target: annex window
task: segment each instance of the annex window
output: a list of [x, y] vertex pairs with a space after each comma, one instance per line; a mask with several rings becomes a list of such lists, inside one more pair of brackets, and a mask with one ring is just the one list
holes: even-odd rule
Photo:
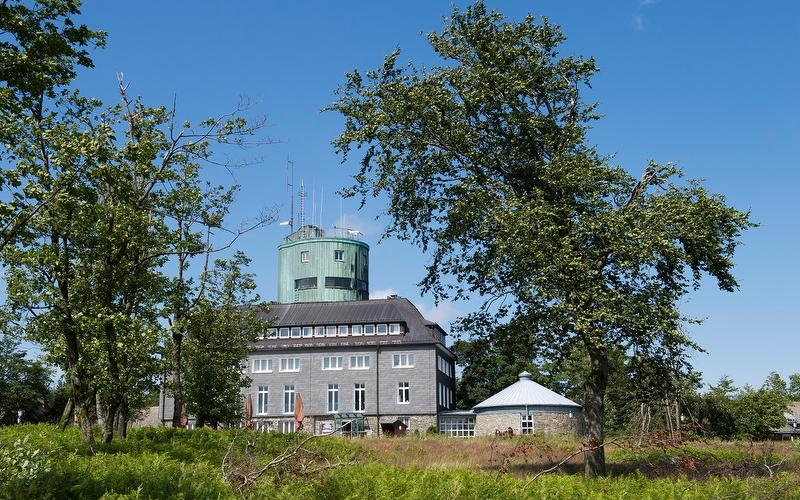
[[358, 370], [369, 369], [370, 367], [370, 357], [367, 355], [355, 355], [350, 357], [350, 369]]
[[292, 385], [284, 385], [284, 390], [283, 394], [284, 398], [283, 405], [283, 413], [293, 413], [295, 409], [295, 387], [292, 383]]
[[314, 331], [313, 327], [303, 327], [303, 334], [302, 334], [304, 338], [309, 338], [313, 336], [313, 331]]
[[452, 378], [452, 374], [450, 362], [445, 358], [438, 354], [437, 355], [437, 367], [439, 371], [448, 376]]
[[352, 283], [350, 278], [342, 277], [325, 277], [325, 288], [337, 288], [348, 289], [352, 288]]
[[354, 408], [353, 408], [355, 412], [365, 412], [365, 405], [366, 391], [364, 383], [356, 383], [354, 386]]
[[414, 354], [393, 354], [393, 368], [409, 368], [414, 366]]
[[262, 415], [267, 414], [268, 410], [268, 386], [258, 386], [257, 401], [257, 406], [256, 413]]
[[326, 329], [326, 337], [335, 337], [337, 329], [336, 326], [327, 326]]
[[264, 421], [258, 420], [254, 422], [255, 430], [262, 432], [272, 432], [272, 422], [268, 421]]
[[323, 361], [322, 370], [339, 370], [343, 369], [343, 356], [323, 356]]
[[348, 335], [348, 331], [349, 329], [347, 325], [341, 325], [339, 326], [338, 327], [338, 336], [342, 337], [346, 337]]
[[475, 417], [471, 416], [458, 416], [456, 417], [440, 417], [439, 422], [439, 433], [453, 437], [475, 437]]
[[282, 358], [280, 361], [280, 372], [296, 372], [300, 371], [300, 358]]
[[309, 251], [301, 251], [300, 254], [300, 259], [301, 263], [308, 263], [309, 261]]
[[265, 373], [272, 372], [272, 359], [254, 359], [253, 362], [252, 373]]
[[343, 250], [334, 250], [334, 260], [338, 262], [342, 262], [344, 260], [343, 257]]
[[398, 382], [398, 397], [397, 402], [400, 404], [408, 404], [410, 401], [410, 382]]
[[313, 289], [317, 289], [317, 277], [310, 277], [308, 278], [301, 278], [295, 280], [295, 290]]
[[277, 328], [268, 328], [267, 331], [267, 336], [269, 339], [273, 339], [277, 338], [278, 333]]
[[393, 324], [389, 324], [389, 334], [392, 335], [399, 335], [401, 332], [400, 324], [398, 323], [391, 323]]
[[359, 336], [363, 335], [363, 325], [352, 325], [351, 327], [351, 331], [353, 336]]
[[314, 329], [314, 336], [317, 337], [324, 337], [325, 333], [325, 327], [323, 326], [316, 326]]
[[280, 338], [289, 338], [289, 328], [287, 327], [283, 327], [279, 329], [280, 334]]
[[378, 324], [377, 327], [377, 334], [380, 335], [386, 335], [388, 332], [388, 325], [384, 324]]
[[375, 335], [375, 325], [369, 324], [365, 325], [364, 326], [364, 335], [369, 336]]
[[291, 330], [291, 337], [294, 338], [300, 338], [301, 336], [301, 328], [299, 327], [292, 327]]
[[534, 424], [533, 415], [521, 415], [521, 434], [534, 434]]
[[292, 420], [283, 420], [280, 422], [280, 426], [279, 428], [281, 433], [293, 433], [295, 432], [295, 428], [294, 421]]
[[339, 406], [339, 388], [338, 384], [328, 384], [327, 399], [327, 413], [333, 413], [338, 412]]

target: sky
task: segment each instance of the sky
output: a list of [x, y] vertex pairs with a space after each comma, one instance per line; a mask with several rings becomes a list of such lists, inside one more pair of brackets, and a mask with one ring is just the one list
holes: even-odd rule
[[[648, 160], [677, 162], [690, 177], [705, 179], [707, 188], [723, 194], [739, 209], [750, 210], [759, 227], [745, 233], [735, 259], [740, 291], [724, 294], [710, 280], [681, 304], [683, 312], [706, 320], [688, 330], [706, 352], [693, 355], [694, 365], [710, 383], [726, 373], [738, 384], [760, 385], [772, 370], [786, 376], [800, 371], [797, 341], [799, 200], [794, 194], [800, 181], [797, 147], [800, 143], [800, 59], [800, 4], [792, 1], [688, 1], [666, 0], [567, 1], [487, 1], [488, 6], [518, 20], [530, 12], [559, 24], [568, 38], [561, 52], [594, 57], [600, 70], [589, 93], [603, 116], [590, 133], [590, 141], [638, 177]], [[93, 53], [95, 68], [80, 72], [77, 84], [84, 94], [116, 103], [116, 74], [123, 73], [132, 95], [141, 95], [148, 105], [170, 105], [175, 98], [180, 118], [195, 120], [230, 111], [243, 96], [254, 103], [250, 116], [267, 118], [265, 134], [276, 143], [237, 154], [259, 162], [231, 174], [218, 169], [210, 177], [243, 186], [229, 220], [232, 224], [253, 217], [264, 207], [279, 207], [282, 219], [288, 219], [287, 160], [294, 162], [296, 183], [304, 181], [316, 222], [327, 228], [337, 224], [361, 230], [371, 247], [371, 289], [374, 297], [396, 292], [414, 302], [425, 315], [446, 327], [453, 319], [476, 308], [478, 301], [434, 304], [431, 296], [421, 296], [417, 285], [430, 258], [411, 244], [390, 240], [380, 241], [382, 200], [371, 200], [360, 211], [356, 200], [342, 200], [334, 193], [349, 182], [357, 166], [354, 160], [343, 164], [329, 145], [342, 129], [342, 116], [320, 110], [332, 102], [346, 71], [379, 67], [385, 55], [400, 46], [401, 60], [431, 67], [439, 63], [422, 35], [441, 28], [453, 5], [464, 7], [465, 1], [408, 0], [401, 2], [351, 1], [163, 1], [113, 2], [94, 0], [84, 2], [81, 21], [109, 33], [107, 47]], [[288, 231], [277, 224], [246, 235], [237, 246], [251, 257], [263, 299], [276, 298], [277, 246]]]

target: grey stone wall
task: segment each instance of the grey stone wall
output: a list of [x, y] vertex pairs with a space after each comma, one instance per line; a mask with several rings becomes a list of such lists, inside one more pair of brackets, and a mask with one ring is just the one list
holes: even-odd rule
[[[534, 434], [552, 435], [567, 434], [579, 436], [583, 434], [583, 416], [580, 411], [566, 412], [543, 412], [531, 411], [534, 422]], [[510, 426], [516, 436], [521, 434], [521, 416], [523, 412], [510, 411], [502, 413], [478, 413], [475, 418], [475, 436], [486, 435], [492, 435], [498, 430], [504, 433]]]

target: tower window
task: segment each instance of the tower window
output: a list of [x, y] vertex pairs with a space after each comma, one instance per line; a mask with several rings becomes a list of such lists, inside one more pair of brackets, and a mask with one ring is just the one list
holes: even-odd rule
[[334, 260], [338, 262], [342, 262], [344, 260], [343, 257], [343, 250], [334, 250]]
[[302, 263], [306, 263], [309, 262], [309, 251], [301, 251], [300, 254], [300, 260]]
[[298, 290], [309, 289], [313, 289], [317, 288], [317, 277], [310, 277], [308, 278], [301, 278], [295, 280], [295, 289]]
[[340, 277], [325, 277], [325, 288], [337, 288], [352, 289], [352, 281], [350, 278]]

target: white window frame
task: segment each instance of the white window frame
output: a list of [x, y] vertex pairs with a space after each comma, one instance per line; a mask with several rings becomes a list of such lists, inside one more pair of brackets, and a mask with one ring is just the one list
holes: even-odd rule
[[284, 433], [294, 433], [295, 431], [295, 424], [293, 420], [281, 420], [279, 426], [279, 432]]
[[[376, 330], [376, 335], [387, 335], [388, 333], [388, 324], [377, 324], [376, 327], [375, 332]], [[380, 331], [383, 330], [382, 332]]]
[[401, 326], [399, 323], [390, 323], [388, 326], [388, 331], [389, 335], [400, 335], [402, 331]]
[[262, 420], [256, 420], [254, 423], [255, 430], [262, 432], [273, 432], [272, 425], [272, 421]]
[[[364, 327], [364, 335], [367, 336], [373, 336], [376, 334], [375, 331], [375, 325], [373, 324], [365, 324]], [[371, 329], [372, 330], [371, 332], [367, 331]]]
[[291, 338], [301, 338], [302, 332], [302, 331], [301, 327], [291, 327]]
[[415, 365], [415, 355], [412, 353], [397, 353], [393, 354], [392, 363], [392, 368], [413, 368]]
[[347, 325], [339, 325], [337, 328], [337, 336], [342, 337], [347, 337], [349, 333], [349, 326]]
[[343, 256], [344, 258], [344, 251], [340, 249], [335, 249], [334, 252], [334, 261], [337, 262], [342, 262], [344, 261]]
[[272, 339], [274, 339], [278, 337], [278, 332], [277, 328], [268, 328], [267, 331], [267, 338]]
[[410, 404], [410, 382], [398, 382], [397, 403], [400, 404]]
[[269, 390], [268, 386], [258, 386], [257, 395], [256, 414], [260, 415], [264, 415], [268, 414]]
[[351, 325], [351, 328], [352, 336], [363, 336], [363, 325]]
[[327, 403], [326, 405], [327, 413], [339, 413], [339, 384], [328, 384], [327, 397]]
[[300, 262], [303, 263], [308, 263], [310, 259], [309, 258], [309, 251], [305, 250], [307, 251], [301, 251], [300, 254]]
[[535, 432], [535, 423], [534, 416], [529, 414], [527, 415], [521, 413], [520, 420], [520, 433], [526, 435], [533, 435]]
[[[272, 360], [264, 358], [254, 358], [253, 360], [251, 373], [255, 374], [258, 373], [270, 373], [273, 371], [272, 364]], [[266, 367], [263, 365], [266, 364]]]
[[351, 355], [349, 368], [352, 370], [366, 370], [370, 369], [370, 355]]
[[294, 384], [284, 384], [283, 399], [283, 414], [293, 414], [295, 410], [295, 401], [296, 395], [295, 388]]
[[343, 370], [344, 368], [343, 356], [324, 356], [322, 362], [322, 370]]
[[294, 357], [292, 358], [281, 358], [280, 363], [279, 372], [300, 372], [300, 357]]
[[281, 327], [279, 330], [280, 338], [289, 338], [290, 336], [290, 329], [287, 327]]
[[364, 383], [354, 383], [353, 411], [358, 413], [362, 413], [366, 411], [366, 389]]
[[311, 338], [313, 335], [314, 331], [313, 327], [307, 326], [306, 326], [302, 328], [302, 334], [303, 338]]
[[316, 338], [320, 338], [325, 336], [325, 327], [323, 326], [318, 326], [314, 327], [314, 337]]
[[327, 326], [326, 327], [326, 337], [336, 337], [337, 332], [337, 328], [338, 327], [329, 325]]

